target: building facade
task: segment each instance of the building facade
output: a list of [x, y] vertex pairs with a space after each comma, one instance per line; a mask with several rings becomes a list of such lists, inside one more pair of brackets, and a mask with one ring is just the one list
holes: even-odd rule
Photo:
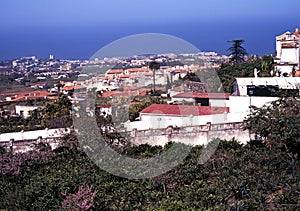
[[275, 72], [277, 72], [278, 76], [292, 76], [294, 75], [296, 71], [300, 69], [299, 64], [299, 55], [300, 57], [299, 48], [299, 40], [300, 30], [297, 28], [294, 33], [289, 32], [289, 31], [284, 33], [284, 34], [277, 36], [276, 37], [276, 58], [275, 60], [276, 64], [275, 68]]

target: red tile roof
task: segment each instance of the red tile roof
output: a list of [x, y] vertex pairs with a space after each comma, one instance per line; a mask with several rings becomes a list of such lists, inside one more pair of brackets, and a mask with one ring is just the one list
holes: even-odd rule
[[144, 68], [134, 68], [128, 69], [126, 70], [130, 73], [139, 72], [145, 72], [149, 71], [147, 67], [142, 67]]
[[173, 88], [173, 89], [170, 90], [175, 91], [181, 92], [179, 91], [184, 91], [184, 86], [182, 85], [183, 86], [178, 86]]
[[78, 85], [74, 85], [76, 86], [67, 86], [62, 88], [62, 90], [66, 91], [70, 91], [74, 89], [75, 90], [82, 89], [86, 89], [86, 87], [84, 86]]
[[12, 100], [13, 101], [31, 100], [33, 100], [41, 98], [47, 98], [47, 97], [55, 95], [55, 94], [50, 92], [44, 91], [34, 91], [30, 92], [23, 92], [15, 93], [15, 95], [8, 96], [6, 97], [10, 97]]
[[202, 98], [219, 99], [228, 99], [230, 95], [229, 93], [207, 93], [191, 92], [186, 92], [184, 93], [180, 93], [173, 96], [175, 98]]
[[109, 70], [105, 73], [108, 74], [120, 74], [124, 72], [124, 70], [122, 69], [112, 69], [114, 70]]
[[123, 87], [124, 91], [133, 91], [138, 90], [141, 88], [134, 86], [125, 86]]
[[189, 115], [196, 116], [218, 114], [228, 113], [230, 108], [226, 107], [220, 107], [200, 106], [196, 106], [178, 105], [158, 104], [153, 104], [148, 107], [140, 112], [140, 114], [155, 114], [181, 116], [191, 116]]
[[125, 75], [120, 75], [117, 77], [122, 78], [137, 78], [138, 76], [134, 74], [123, 74]]

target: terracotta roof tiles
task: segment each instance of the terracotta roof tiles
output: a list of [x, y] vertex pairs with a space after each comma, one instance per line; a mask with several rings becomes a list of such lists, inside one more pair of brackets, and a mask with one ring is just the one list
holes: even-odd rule
[[229, 112], [229, 108], [227, 107], [220, 107], [200, 106], [196, 106], [178, 105], [158, 104], [153, 104], [148, 107], [140, 112], [140, 114], [166, 115], [185, 116], [191, 116], [189, 115], [195, 116], [208, 115], [217, 114], [221, 114]]

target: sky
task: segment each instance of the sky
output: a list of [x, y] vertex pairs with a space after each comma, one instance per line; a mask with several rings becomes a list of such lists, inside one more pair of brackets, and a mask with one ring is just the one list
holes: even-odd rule
[[229, 46], [228, 40], [237, 39], [244, 39], [246, 48], [249, 54], [267, 54], [275, 52], [275, 36], [288, 31], [294, 31], [296, 27], [300, 27], [300, 20], [299, 15], [300, 1], [296, 0], [279, 1], [275, 0], [208, 0], [150, 0], [64, 0], [2, 0], [0, 10], [0, 60], [18, 58], [24, 56], [35, 55], [46, 59], [52, 52], [57, 58], [66, 59], [87, 59], [100, 49], [114, 41], [127, 36], [143, 33], [162, 33], [178, 37], [187, 41], [203, 51], [215, 51], [221, 54], [228, 54], [226, 50]]

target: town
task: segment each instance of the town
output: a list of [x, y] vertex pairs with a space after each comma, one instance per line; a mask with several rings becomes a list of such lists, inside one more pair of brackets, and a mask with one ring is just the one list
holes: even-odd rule
[[[1, 88], [0, 101], [2, 118], [0, 141], [2, 145], [16, 152], [30, 150], [29, 143], [34, 143], [41, 140], [51, 140], [52, 146], [57, 146], [57, 140], [71, 131], [72, 120], [55, 120], [54, 116], [46, 112], [51, 103], [58, 102], [65, 96], [74, 105], [81, 105], [87, 113], [91, 112], [99, 117], [101, 133], [112, 143], [119, 143], [121, 139], [138, 145], [147, 143], [153, 145], [165, 145], [170, 141], [181, 142], [182, 137], [188, 133], [194, 135], [187, 144], [196, 145], [206, 144], [214, 138], [220, 137], [230, 139], [235, 138], [242, 143], [247, 143], [253, 135], [248, 131], [243, 129], [244, 121], [251, 113], [251, 106], [259, 107], [276, 100], [281, 96], [299, 96], [300, 81], [299, 52], [299, 28], [294, 33], [288, 32], [276, 37], [276, 55], [268, 56], [269, 60], [263, 60], [261, 66], [253, 68], [248, 74], [235, 77], [226, 87], [215, 79], [216, 73], [222, 68], [222, 64], [230, 61], [231, 57], [213, 52], [200, 52], [196, 54], [162, 54], [138, 55], [128, 58], [96, 58], [92, 60], [58, 60], [51, 54], [48, 59], [39, 59], [34, 56], [8, 61], [0, 61]], [[67, 108], [67, 115], [76, 117], [77, 113], [73, 108]], [[117, 136], [107, 136], [107, 134], [123, 133], [128, 138]], [[94, 99], [95, 105], [88, 102], [90, 98]], [[48, 114], [48, 123], [42, 120]], [[259, 59], [259, 56], [247, 59]], [[58, 109], [50, 112], [60, 112]]]
[[300, 22], [299, 15], [300, 1], [292, 0], [288, 2], [254, 0], [250, 1], [229, 0], [225, 1], [117, 0], [112, 1], [100, 0], [55, 0], [49, 1], [16, 0], [1, 1], [0, 24], [0, 211], [20, 210], [109, 211], [174, 211], [215, 210], [241, 211], [248, 210], [300, 210]]

